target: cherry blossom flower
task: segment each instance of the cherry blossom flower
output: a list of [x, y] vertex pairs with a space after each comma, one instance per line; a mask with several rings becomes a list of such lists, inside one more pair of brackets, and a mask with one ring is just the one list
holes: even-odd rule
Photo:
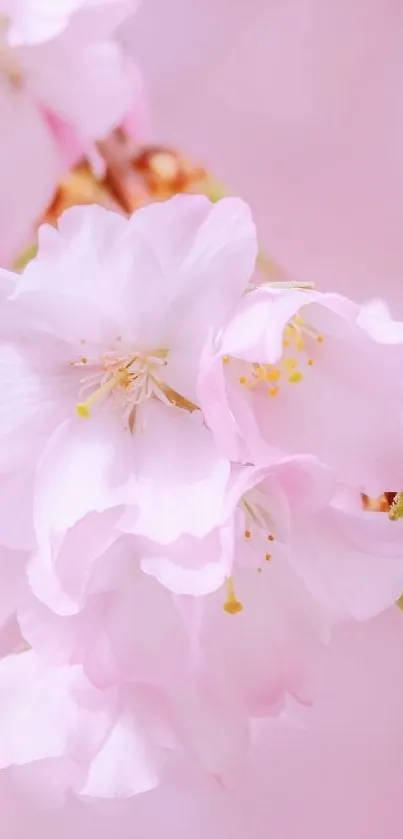
[[51, 201], [57, 182], [72, 163], [136, 110], [137, 105], [143, 110], [141, 78], [134, 64], [113, 36], [116, 25], [137, 6], [132, 2], [116, 2], [112, 0], [59, 2], [16, 0], [0, 0], [0, 114], [2, 129], [0, 144], [1, 175], [2, 181], [0, 259], [2, 264], [7, 264], [34, 234], [36, 223]]
[[[0, 472], [7, 474], [30, 468], [35, 471], [34, 520], [36, 537], [43, 556], [57, 558], [72, 527], [84, 528], [87, 513], [109, 511], [116, 524], [120, 508], [131, 507], [135, 533], [167, 543], [188, 532], [202, 537], [215, 525], [228, 478], [229, 462], [218, 453], [196, 402], [196, 383], [202, 349], [211, 330], [218, 329], [247, 285], [256, 254], [255, 230], [247, 206], [235, 198], [213, 205], [204, 197], [180, 196], [170, 201], [139, 210], [130, 220], [97, 207], [76, 208], [63, 215], [58, 231], [46, 226], [39, 233], [39, 253], [16, 284], [1, 354], [5, 398], [2, 404]], [[113, 539], [113, 522], [105, 531], [86, 533], [87, 553], [99, 554]]]
[[[80, 665], [86, 677], [97, 691], [107, 692], [116, 688], [125, 695], [128, 686], [159, 697], [169, 714], [173, 751], [185, 753], [225, 785], [238, 782], [250, 746], [249, 725], [251, 717], [273, 715], [283, 712], [289, 701], [306, 704], [312, 701], [317, 670], [329, 637], [327, 616], [295, 580], [285, 565], [278, 564], [271, 577], [260, 580], [258, 575], [238, 582], [244, 598], [244, 612], [235, 618], [223, 609], [222, 593], [200, 599], [178, 600], [154, 579], [142, 573], [135, 559], [133, 545], [125, 551], [132, 564], [123, 577], [120, 570], [120, 587], [90, 593], [81, 611], [74, 615], [57, 615], [33, 597], [28, 589], [19, 604], [18, 617], [23, 637], [52, 678], [52, 672], [69, 671]], [[21, 705], [29, 700], [21, 693]], [[111, 784], [110, 797], [117, 795]], [[49, 723], [57, 730], [58, 720]]]
[[273, 445], [289, 453], [311, 453], [333, 468], [341, 481], [371, 495], [394, 490], [403, 484], [402, 386], [401, 381], [403, 338], [403, 324], [393, 322], [384, 309], [373, 305], [361, 307], [341, 295], [305, 290], [284, 290], [262, 287], [245, 296], [217, 341], [205, 354], [204, 368], [200, 381], [199, 396], [209, 426], [213, 431], [221, 450], [234, 460], [262, 463]]
[[[39, 766], [38, 780], [49, 787], [50, 798], [57, 793], [58, 797], [70, 789], [84, 796], [105, 797], [123, 797], [151, 789], [158, 784], [159, 775], [169, 748], [169, 726], [163, 699], [154, 691], [145, 687], [99, 690], [89, 683], [79, 666], [49, 667], [42, 663], [31, 650], [9, 656], [0, 661], [1, 711], [3, 723], [0, 739], [0, 767], [27, 767], [31, 769], [31, 783], [35, 787], [35, 766]], [[168, 732], [164, 741], [164, 724]]]
[[[52, 566], [40, 550], [30, 561], [28, 578], [17, 606], [17, 616], [23, 638], [49, 666], [80, 663], [93, 684], [103, 689], [124, 682], [148, 684], [163, 690], [186, 727], [196, 705], [206, 717], [203, 740], [214, 743], [216, 720], [221, 720], [222, 731], [232, 721], [227, 743], [239, 743], [240, 760], [247, 747], [246, 731], [250, 716], [281, 713], [289, 697], [304, 704], [313, 700], [316, 670], [329, 640], [336, 613], [333, 602], [324, 604], [312, 595], [287, 559], [289, 516], [283, 485], [292, 490], [293, 505], [312, 513], [322, 500], [328, 484], [328, 475], [309, 459], [293, 466], [286, 462], [276, 480], [276, 468], [254, 476], [241, 474], [232, 490], [232, 503], [240, 502], [234, 523], [235, 559], [230, 577], [228, 553], [220, 564], [220, 534], [213, 532], [202, 539], [183, 537], [169, 546], [158, 546], [145, 539], [128, 535], [117, 539], [101, 554], [90, 545], [89, 534], [97, 541], [111, 530], [110, 512], [87, 516], [74, 537], [71, 531]], [[211, 765], [238, 771], [228, 744], [218, 761], [211, 752]], [[229, 549], [231, 541], [228, 523], [223, 531], [222, 545]]]

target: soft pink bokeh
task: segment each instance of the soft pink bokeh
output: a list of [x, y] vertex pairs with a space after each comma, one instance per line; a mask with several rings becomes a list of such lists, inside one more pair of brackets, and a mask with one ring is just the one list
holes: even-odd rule
[[252, 203], [264, 244], [293, 275], [364, 298], [382, 292], [392, 302], [394, 312], [403, 314], [403, 251], [402, 240], [403, 188], [403, 106], [401, 97], [403, 17], [401, 0], [183, 0], [145, 0], [128, 34], [133, 44], [150, 92], [156, 139], [177, 143], [212, 166], [218, 177]]

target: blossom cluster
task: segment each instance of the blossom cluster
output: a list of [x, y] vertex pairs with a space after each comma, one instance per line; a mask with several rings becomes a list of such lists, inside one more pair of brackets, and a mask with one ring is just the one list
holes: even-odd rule
[[154, 789], [181, 764], [225, 787], [237, 785], [245, 769], [257, 719], [293, 714], [314, 700], [316, 670], [336, 625], [367, 620], [393, 604], [403, 592], [403, 522], [362, 501], [403, 488], [403, 324], [393, 321], [380, 300], [361, 306], [337, 294], [320, 292], [303, 285], [260, 282], [256, 272], [257, 239], [249, 207], [237, 197], [213, 202], [203, 196], [181, 196], [137, 210], [130, 218], [96, 206], [71, 208], [61, 218], [57, 229], [45, 224], [40, 230], [38, 252], [21, 275], [1, 271], [0, 533], [2, 580], [0, 604], [0, 768], [12, 768], [20, 783], [59, 801], [67, 793], [87, 799], [131, 797]]

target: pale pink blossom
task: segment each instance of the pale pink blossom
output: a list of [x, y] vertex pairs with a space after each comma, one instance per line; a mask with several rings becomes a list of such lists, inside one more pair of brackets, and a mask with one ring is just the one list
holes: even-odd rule
[[50, 666], [42, 662], [34, 651], [24, 651], [0, 661], [0, 702], [2, 721], [0, 736], [0, 768], [16, 767], [23, 770], [22, 779], [35, 794], [35, 788], [43, 787], [42, 795], [51, 803], [69, 790], [84, 798], [123, 798], [143, 793], [158, 786], [166, 763], [184, 755], [190, 763], [226, 783], [239, 776], [249, 747], [248, 724], [234, 703], [220, 701], [188, 681], [185, 685], [180, 682], [168, 692], [143, 681], [132, 680], [102, 688], [91, 685], [79, 665]]
[[[238, 566], [261, 573], [273, 559], [281, 563], [286, 562], [290, 543], [294, 533], [296, 516], [309, 521], [311, 516], [326, 509], [333, 492], [332, 474], [313, 457], [281, 458], [277, 453], [277, 458], [265, 467], [232, 466], [218, 527], [203, 539], [185, 536], [168, 546], [144, 542], [143, 549], [142, 569], [155, 577], [177, 595], [192, 594], [198, 596], [217, 590], [235, 573]], [[131, 532], [130, 518], [126, 511], [119, 522], [119, 529]]]
[[90, 684], [79, 666], [49, 667], [41, 662], [32, 650], [6, 657], [0, 661], [0, 700], [2, 724], [0, 735], [0, 767], [26, 767], [25, 783], [30, 776], [30, 786], [43, 785], [48, 788], [48, 798], [60, 797], [70, 789], [80, 795], [99, 798], [124, 797], [149, 790], [158, 785], [160, 773], [175, 739], [166, 703], [158, 691], [142, 685], [100, 690]]
[[385, 513], [363, 511], [360, 493], [334, 486], [331, 473], [312, 458], [301, 457], [277, 462], [265, 468], [238, 467], [234, 471], [227, 499], [227, 516], [220, 527], [203, 539], [184, 537], [169, 546], [144, 545], [141, 567], [177, 595], [200, 597], [194, 630], [196, 656], [218, 692], [232, 692], [250, 715], [266, 714], [290, 694], [301, 703], [313, 699], [315, 672], [325, 645], [336, 623], [353, 619], [365, 621], [391, 606], [403, 591], [403, 524], [391, 522]]
[[[344, 627], [333, 640], [321, 674], [316, 705], [304, 714], [299, 725], [290, 725], [285, 719], [255, 720], [252, 726], [252, 746], [237, 785], [228, 787], [183, 754], [166, 763], [158, 788], [126, 800], [103, 802], [89, 797], [80, 801], [73, 795], [59, 808], [38, 806], [37, 797], [45, 804], [58, 798], [70, 779], [63, 781], [61, 765], [54, 761], [38, 761], [4, 771], [0, 778], [0, 804], [2, 820], [13, 839], [25, 839], [29, 823], [31, 839], [88, 839], [88, 834], [103, 839], [133, 839], [133, 824], [146, 839], [205, 839], [206, 835], [214, 839], [265, 839], [272, 831], [280, 839], [296, 835], [304, 839], [333, 839], [382, 838], [395, 832], [401, 813], [401, 776], [403, 769], [403, 732], [400, 724], [403, 695], [403, 675], [400, 665], [403, 627], [399, 611], [393, 609], [374, 621]], [[91, 732], [102, 731], [100, 713], [97, 725], [90, 715]], [[83, 733], [83, 747], [89, 741], [86, 729]], [[123, 757], [120, 778], [127, 765]], [[28, 737], [35, 735], [35, 721]], [[59, 725], [65, 732], [65, 717]], [[85, 687], [82, 699], [89, 696]]]
[[[89, 679], [100, 688], [127, 680], [150, 684], [164, 689], [175, 706], [180, 703], [181, 715], [190, 714], [195, 701], [202, 708], [216, 707], [215, 714], [229, 720], [230, 710], [236, 712], [237, 726], [229, 739], [234, 740], [236, 729], [240, 738], [250, 716], [275, 714], [281, 711], [289, 696], [304, 704], [312, 701], [317, 667], [329, 639], [333, 621], [330, 609], [312, 596], [290, 564], [278, 557], [268, 561], [259, 556], [247, 566], [235, 568], [230, 586], [224, 584], [213, 593], [200, 596], [202, 584], [198, 587], [198, 596], [175, 595], [152, 576], [141, 571], [142, 540], [126, 539], [124, 545], [110, 550], [107, 569], [102, 559], [94, 562], [88, 576], [88, 569], [81, 572], [87, 578], [86, 597], [67, 613], [66, 600], [46, 587], [47, 604], [43, 603], [44, 585], [50, 571], [37, 565], [34, 580], [30, 571], [29, 578], [35, 592], [42, 596], [42, 603], [26, 585], [18, 603], [17, 616], [23, 637], [50, 666], [81, 662]], [[76, 565], [72, 555], [71, 577], [78, 576], [80, 553]], [[189, 588], [188, 574], [177, 564], [176, 580], [182, 571]], [[211, 736], [211, 729], [206, 722], [204, 737]]]
[[[213, 597], [178, 600], [154, 579], [140, 572], [131, 545], [132, 570], [121, 579], [121, 588], [91, 595], [78, 615], [57, 616], [27, 592], [18, 609], [18, 618], [23, 636], [50, 670], [70, 669], [80, 664], [86, 676], [98, 690], [107, 691], [117, 685], [124, 692], [127, 685], [147, 687], [151, 696], [157, 692], [168, 706], [176, 741], [172, 747], [176, 752], [184, 750], [190, 759], [227, 785], [238, 782], [249, 747], [249, 725], [251, 717], [273, 715], [283, 712], [289, 701], [306, 704], [312, 701], [317, 670], [328, 638], [328, 620], [313, 599], [298, 586], [286, 566], [277, 565], [274, 575], [259, 583], [258, 576], [238, 580], [244, 601], [244, 615], [231, 615], [224, 611], [222, 592]], [[111, 786], [110, 796], [116, 795]]]
[[302, 704], [313, 700], [316, 669], [336, 623], [350, 619], [367, 620], [393, 603], [403, 590], [402, 523], [390, 523], [386, 514], [363, 511], [358, 493], [334, 491], [331, 473], [311, 457], [281, 460], [263, 469], [240, 467], [234, 470], [222, 511], [223, 523], [203, 538], [186, 535], [168, 545], [159, 545], [140, 537], [116, 535], [127, 523], [127, 514], [120, 520], [120, 509], [89, 515], [78, 525], [70, 529], [53, 563], [41, 550], [30, 559], [28, 571], [29, 590], [26, 586], [17, 604], [17, 616], [24, 639], [50, 664], [81, 662], [90, 680], [103, 687], [127, 679], [163, 686], [171, 695], [175, 682], [197, 681], [197, 696], [206, 689], [226, 706], [232, 703], [245, 717], [273, 713], [282, 708], [289, 694]]
[[34, 4], [25, 0], [0, 0], [0, 117], [2, 128], [0, 143], [1, 176], [2, 184], [0, 210], [1, 229], [0, 260], [2, 264], [9, 262], [34, 234], [36, 223], [50, 202], [59, 179], [73, 162], [137, 109], [143, 110], [141, 78], [133, 62], [113, 35], [119, 22], [135, 8], [135, 3], [104, 0], [100, 2], [35, 0]]
[[[160, 582], [176, 594], [202, 596], [229, 584], [228, 580], [236, 581], [241, 568], [276, 578], [277, 566], [290, 565], [301, 585], [307, 587], [334, 619], [353, 617], [359, 620], [366, 620], [393, 604], [403, 590], [403, 521], [391, 522], [386, 513], [364, 511], [360, 492], [336, 483], [332, 472], [311, 456], [295, 456], [290, 458], [278, 458], [266, 467], [233, 466], [222, 511], [221, 525], [202, 539], [187, 535], [167, 546], [143, 542], [141, 564], [145, 573], [154, 575]], [[230, 583], [227, 610], [240, 608]], [[118, 524], [118, 528], [130, 532], [130, 518], [126, 512]]]
[[[150, 684], [164, 690], [183, 719], [191, 718], [195, 702], [207, 716], [229, 721], [236, 714], [227, 742], [243, 742], [249, 716], [279, 713], [289, 697], [305, 704], [313, 700], [316, 671], [336, 618], [336, 597], [329, 603], [313, 596], [288, 558], [294, 513], [311, 517], [326, 503], [330, 477], [313, 459], [301, 458], [262, 470], [244, 469], [230, 485], [230, 498], [221, 499], [222, 526], [202, 537], [182, 536], [168, 546], [132, 534], [119, 537], [119, 533], [132, 519], [118, 507], [89, 514], [68, 530], [61, 543], [57, 541], [52, 554], [41, 548], [29, 559], [27, 581], [19, 592], [16, 613], [23, 638], [49, 666], [81, 663], [90, 682], [103, 688], [126, 681]], [[202, 737], [215, 739], [210, 725], [206, 722]]]
[[[113, 543], [114, 522], [127, 505], [134, 533], [167, 543], [186, 533], [202, 536], [215, 526], [228, 479], [229, 463], [217, 450], [196, 403], [196, 384], [201, 354], [209, 333], [219, 328], [247, 285], [256, 254], [255, 230], [247, 206], [235, 198], [212, 204], [204, 197], [181, 196], [137, 211], [130, 220], [96, 207], [76, 208], [65, 213], [57, 230], [44, 226], [39, 233], [39, 252], [16, 284], [1, 353], [3, 399], [0, 414], [0, 474], [15, 473], [22, 469], [35, 468], [34, 525], [43, 561], [52, 563], [68, 549], [63, 540], [74, 545], [74, 526], [88, 563]], [[112, 518], [108, 526], [98, 533], [85, 523], [87, 514], [104, 512]]]
[[[165, 769], [163, 779], [159, 787], [144, 794], [112, 801], [92, 798], [79, 799], [71, 794], [62, 806], [49, 807], [50, 792], [61, 777], [54, 772], [46, 784], [40, 763], [2, 773], [0, 780], [0, 805], [2, 817], [13, 832], [13, 839], [25, 839], [27, 826], [29, 822], [31, 839], [71, 839], [72, 835], [80, 839], [87, 839], [89, 834], [101, 839], [114, 839], [117, 835], [122, 839], [133, 839], [133, 828], [145, 839], [199, 839], [205, 839], [206, 835], [214, 839], [247, 839], [250, 815], [238, 800], [238, 791], [225, 788], [218, 778], [213, 777], [183, 756]], [[255, 834], [260, 839], [264, 839], [264, 834]]]
[[340, 480], [372, 495], [395, 490], [403, 484], [402, 384], [401, 373], [403, 357], [403, 323], [394, 323], [381, 307], [373, 305], [361, 307], [346, 298], [334, 294], [303, 290], [280, 290], [262, 287], [246, 295], [219, 338], [206, 352], [199, 388], [199, 395], [208, 425], [213, 431], [222, 451], [235, 460], [263, 463], [273, 444], [290, 453], [313, 453], [334, 469]]

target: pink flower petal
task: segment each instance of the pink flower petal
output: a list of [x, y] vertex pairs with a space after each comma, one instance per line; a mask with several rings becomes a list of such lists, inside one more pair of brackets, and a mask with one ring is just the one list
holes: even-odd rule
[[117, 718], [105, 742], [92, 763], [85, 783], [79, 791], [81, 795], [99, 798], [123, 798], [146, 792], [158, 786], [166, 757], [165, 744], [170, 735], [169, 730], [164, 738], [164, 730], [168, 725], [166, 710], [163, 702], [159, 696], [148, 688], [128, 688], [121, 695]]
[[136, 484], [138, 509], [124, 515], [119, 526], [126, 532], [132, 532], [162, 543], [167, 543], [177, 540], [183, 532], [200, 537], [213, 528], [219, 519], [223, 504], [225, 489], [229, 473], [229, 463], [217, 453], [212, 439], [199, 416], [180, 411], [151, 400], [147, 406], [145, 417], [145, 431], [133, 437], [137, 479]]

